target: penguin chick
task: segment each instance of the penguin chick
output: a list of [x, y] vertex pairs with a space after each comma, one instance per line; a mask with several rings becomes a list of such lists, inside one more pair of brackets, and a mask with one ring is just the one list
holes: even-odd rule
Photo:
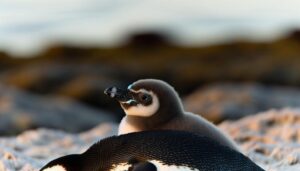
[[258, 166], [248, 158], [242, 154], [228, 147], [221, 145], [215, 141], [207, 137], [202, 136], [190, 132], [182, 131], [161, 130], [159, 131], [147, 131], [131, 133], [125, 135], [115, 136], [104, 139], [97, 143], [91, 146], [88, 150], [81, 154], [74, 154], [61, 157], [50, 162], [43, 167], [40, 171], [165, 171], [169, 170], [176, 171], [217, 171], [221, 170], [232, 171], [236, 171], [240, 170], [247, 171], [262, 171], [263, 169]]
[[116, 87], [111, 87], [105, 90], [105, 94], [119, 101], [126, 115], [122, 120], [119, 126], [118, 135], [134, 132], [149, 130], [183, 130], [188, 131], [209, 137], [226, 146], [239, 151], [237, 145], [223, 132], [214, 125], [199, 115], [184, 111], [182, 103], [175, 89], [164, 81], [153, 79], [141, 79], [128, 86], [127, 91]]

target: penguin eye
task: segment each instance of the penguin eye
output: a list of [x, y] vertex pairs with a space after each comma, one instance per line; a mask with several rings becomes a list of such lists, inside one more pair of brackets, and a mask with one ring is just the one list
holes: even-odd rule
[[151, 96], [148, 94], [143, 93], [139, 95], [140, 100], [142, 101], [147, 102], [151, 100]]

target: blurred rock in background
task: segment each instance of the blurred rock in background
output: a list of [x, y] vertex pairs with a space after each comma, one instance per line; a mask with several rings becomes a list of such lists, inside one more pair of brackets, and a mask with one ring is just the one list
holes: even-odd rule
[[300, 107], [300, 90], [295, 88], [286, 87], [270, 86], [265, 86], [257, 84], [236, 84], [223, 83], [221, 84], [211, 84], [199, 89], [192, 93], [184, 99], [184, 105], [187, 111], [199, 114], [204, 117], [215, 123], [218, 123], [225, 120], [236, 120], [251, 114], [272, 109], [279, 109], [287, 107]]
[[0, 135], [10, 135], [17, 134], [25, 130], [30, 129], [35, 129], [40, 127], [44, 127], [68, 131], [73, 133], [82, 131], [90, 129], [94, 127], [100, 123], [107, 122], [116, 122], [116, 118], [109, 112], [103, 110], [97, 109], [93, 109], [84, 105], [69, 99], [64, 98], [50, 97], [47, 98], [32, 94], [23, 92], [10, 88], [0, 85]]
[[[44, 96], [53, 96], [66, 97], [82, 103], [93, 108], [109, 111], [119, 121], [124, 114], [118, 103], [106, 97], [103, 93], [104, 88], [114, 85], [124, 87], [140, 78], [156, 78], [165, 80], [175, 87], [181, 97], [185, 97], [185, 103], [187, 110], [200, 114], [214, 122], [220, 122], [227, 119], [237, 119], [245, 115], [272, 108], [279, 108], [285, 106], [299, 106], [299, 95], [298, 90], [283, 87], [279, 88], [273, 86], [299, 87], [300, 83], [300, 50], [299, 31], [295, 30], [285, 37], [269, 42], [235, 41], [217, 45], [193, 47], [180, 46], [173, 41], [171, 36], [159, 31], [138, 32], [131, 34], [121, 46], [108, 48], [100, 47], [86, 47], [58, 44], [38, 55], [25, 58], [17, 58], [1, 52], [0, 71], [0, 84], [11, 86], [27, 92]], [[54, 127], [50, 125], [34, 124], [28, 128], [41, 126]], [[217, 84], [221, 82], [230, 82], [243, 84]], [[244, 83], [257, 83], [260, 85], [245, 85]]]

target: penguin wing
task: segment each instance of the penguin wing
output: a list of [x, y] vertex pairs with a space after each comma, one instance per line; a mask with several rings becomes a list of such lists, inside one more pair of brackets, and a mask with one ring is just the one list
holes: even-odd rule
[[157, 171], [157, 169], [155, 165], [153, 163], [149, 162], [140, 162], [142, 163], [138, 163], [133, 166], [132, 170], [130, 169], [127, 171]]

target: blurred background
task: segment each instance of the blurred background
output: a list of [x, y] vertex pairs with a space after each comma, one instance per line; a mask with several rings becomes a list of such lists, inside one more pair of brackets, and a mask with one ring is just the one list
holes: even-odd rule
[[59, 0], [46, 1], [28, 0], [24, 1], [12, 0], [0, 0], [0, 135], [13, 135], [28, 129], [43, 127], [59, 129], [71, 132], [78, 132], [89, 129], [102, 122], [118, 122], [124, 114], [118, 104], [103, 94], [105, 88], [115, 85], [124, 87], [140, 78], [155, 78], [162, 79], [173, 85], [183, 99], [186, 110], [200, 114], [215, 123], [219, 123], [225, 120], [233, 120], [272, 108], [276, 108], [300, 106], [300, 29], [300, 15], [299, 11], [300, 1], [292, 0], [285, 2], [277, 0], [214, 0], [183, 1], [177, 0], [170, 1], [164, 0], [124, 0], [120, 1], [102, 0]]

